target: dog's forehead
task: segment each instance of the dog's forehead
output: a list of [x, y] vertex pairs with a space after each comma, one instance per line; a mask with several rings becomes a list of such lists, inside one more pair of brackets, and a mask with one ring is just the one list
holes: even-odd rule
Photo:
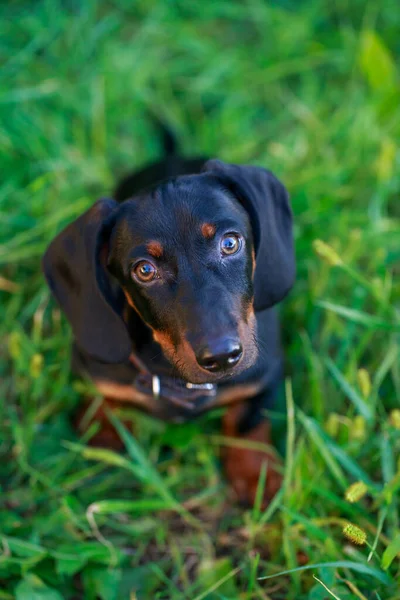
[[180, 178], [157, 187], [150, 193], [125, 202], [121, 207], [117, 223], [118, 237], [125, 239], [129, 238], [132, 244], [140, 244], [152, 240], [159, 240], [163, 242], [192, 239], [205, 235], [204, 225], [220, 225], [226, 222], [237, 223], [238, 227], [246, 227], [247, 221], [245, 212], [235, 200], [224, 190], [201, 181], [199, 182], [189, 178]]

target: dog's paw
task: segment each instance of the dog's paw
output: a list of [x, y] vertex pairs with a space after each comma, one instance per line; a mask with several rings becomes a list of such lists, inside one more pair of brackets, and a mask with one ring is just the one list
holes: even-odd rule
[[[105, 398], [102, 403], [93, 410], [91, 405], [94, 399], [88, 399], [82, 400], [73, 417], [73, 426], [80, 435], [85, 435], [93, 426], [93, 431], [90, 437], [87, 441], [88, 445], [98, 447], [108, 448], [117, 451], [121, 451], [124, 445], [119, 435], [110, 420], [105, 409], [112, 410], [117, 404], [110, 399]], [[131, 423], [122, 421], [128, 429], [131, 429]]]
[[225, 452], [224, 461], [225, 474], [235, 493], [240, 503], [251, 507], [255, 502], [259, 481], [260, 474], [264, 463], [266, 464], [266, 479], [263, 493], [262, 504], [262, 508], [266, 507], [281, 487], [282, 481], [279, 462], [272, 452], [270, 453], [243, 448], [227, 448]]

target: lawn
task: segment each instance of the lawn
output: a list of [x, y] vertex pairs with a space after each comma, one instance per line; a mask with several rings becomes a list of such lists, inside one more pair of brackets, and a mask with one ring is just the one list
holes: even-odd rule
[[[0, 600], [154, 600], [302, 600], [397, 600], [400, 596], [400, 357], [400, 71], [394, 59], [400, 52], [400, 11], [393, 1], [260, 0], [199, 2], [150, 0], [2, 2], [0, 26]], [[272, 416], [277, 447], [284, 458], [284, 487], [266, 511], [237, 507], [223, 477], [217, 455], [229, 441], [220, 436], [216, 412], [186, 426], [168, 426], [127, 410], [112, 417], [127, 448], [120, 454], [86, 445], [95, 429], [79, 437], [70, 422], [84, 384], [71, 378], [69, 362], [70, 329], [51, 297], [41, 274], [41, 255], [53, 236], [99, 197], [110, 193], [118, 176], [161, 155], [161, 144], [152, 116], [160, 117], [173, 129], [185, 154], [204, 154], [233, 162], [266, 165], [282, 179], [290, 190], [295, 217], [298, 272], [296, 287], [281, 307], [287, 368], [285, 385]], [[137, 424], [134, 438], [121, 426], [121, 416]], [[342, 533], [350, 522], [353, 541]]]

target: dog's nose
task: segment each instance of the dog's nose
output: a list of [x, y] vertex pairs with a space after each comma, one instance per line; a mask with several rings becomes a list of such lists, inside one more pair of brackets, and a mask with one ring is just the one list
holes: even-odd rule
[[235, 366], [241, 358], [242, 354], [242, 346], [237, 340], [231, 339], [223, 339], [215, 342], [202, 349], [196, 356], [197, 361], [200, 366], [210, 372], [217, 372], [229, 369]]

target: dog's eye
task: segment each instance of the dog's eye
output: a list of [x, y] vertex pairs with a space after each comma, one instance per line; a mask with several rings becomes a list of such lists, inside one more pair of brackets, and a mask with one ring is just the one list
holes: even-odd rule
[[147, 261], [141, 261], [132, 268], [131, 272], [132, 276], [136, 278], [140, 281], [146, 283], [151, 281], [156, 277], [157, 271], [153, 264]]
[[231, 233], [226, 235], [222, 238], [220, 246], [222, 254], [227, 255], [232, 255], [236, 253], [240, 250], [242, 242], [240, 236]]

